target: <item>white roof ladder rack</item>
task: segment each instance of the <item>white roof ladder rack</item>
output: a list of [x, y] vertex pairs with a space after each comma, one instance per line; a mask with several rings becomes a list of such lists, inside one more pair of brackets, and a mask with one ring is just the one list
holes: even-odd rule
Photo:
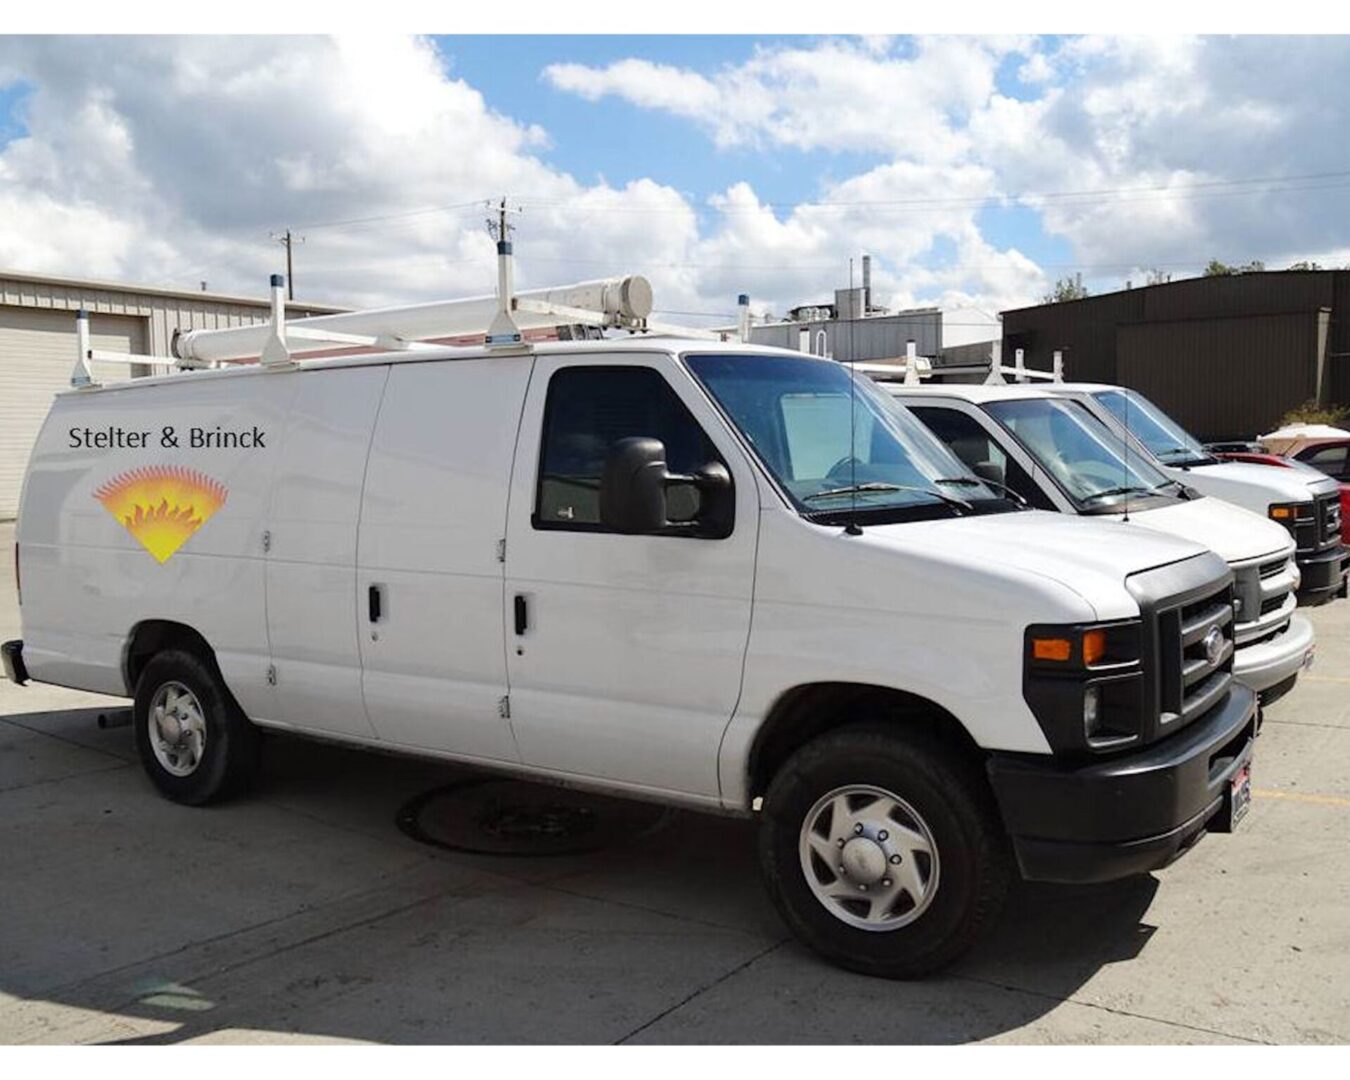
[[445, 340], [483, 335], [483, 343], [491, 350], [520, 351], [532, 348], [525, 338], [525, 331], [577, 325], [725, 341], [730, 334], [652, 322], [652, 289], [647, 279], [638, 274], [515, 293], [511, 241], [497, 241], [498, 286], [496, 295], [415, 304], [286, 320], [284, 277], [271, 276], [271, 317], [268, 323], [214, 330], [190, 330], [175, 332], [169, 357], [106, 352], [90, 348], [88, 313], [81, 311], [77, 317], [78, 359], [70, 381], [73, 387], [95, 387], [88, 365], [89, 360], [199, 368], [259, 359], [265, 368], [289, 368], [306, 354], [358, 348], [422, 350], [444, 347]]
[[989, 375], [985, 381], [985, 385], [1004, 385], [1007, 381], [1003, 375], [1012, 375], [1015, 382], [1020, 383], [1029, 380], [1044, 380], [1057, 383], [1063, 382], [1063, 354], [1060, 349], [1053, 352], [1053, 370], [1047, 371], [1025, 367], [1025, 357], [1023, 348], [1017, 348], [1014, 353], [1015, 364], [1011, 365], [1001, 364], [1001, 345], [995, 342], [996, 351]]
[[288, 364], [294, 353], [349, 346], [409, 349], [433, 347], [429, 342], [481, 334], [489, 349], [527, 349], [524, 331], [579, 324], [641, 332], [663, 332], [716, 339], [718, 335], [688, 328], [659, 326], [648, 318], [652, 309], [652, 288], [645, 277], [633, 275], [515, 293], [511, 241], [498, 241], [498, 287], [496, 295], [366, 310], [284, 321], [284, 303], [278, 277], [273, 279], [273, 316], [270, 325], [181, 332], [174, 340], [174, 352], [180, 360], [212, 363], [260, 357], [265, 364]]

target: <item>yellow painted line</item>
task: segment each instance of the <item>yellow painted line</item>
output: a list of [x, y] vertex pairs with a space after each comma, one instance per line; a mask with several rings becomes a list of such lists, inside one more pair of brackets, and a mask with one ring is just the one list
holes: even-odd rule
[[1350, 809], [1350, 798], [1327, 795], [1310, 794], [1268, 789], [1253, 789], [1253, 795], [1259, 798], [1278, 799], [1312, 804], [1333, 806]]

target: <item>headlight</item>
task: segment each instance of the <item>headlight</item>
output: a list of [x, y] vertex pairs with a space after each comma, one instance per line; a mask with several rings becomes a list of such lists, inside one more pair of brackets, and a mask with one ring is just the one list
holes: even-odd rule
[[1273, 503], [1268, 505], [1268, 518], [1284, 526], [1293, 535], [1297, 536], [1297, 528], [1300, 524], [1304, 524], [1312, 521], [1314, 516], [1314, 508], [1312, 502], [1302, 502], [1298, 503]]
[[1139, 619], [1112, 623], [1081, 625], [1038, 625], [1026, 629], [1024, 695], [1055, 753], [1101, 752], [1126, 746], [1139, 740], [1144, 726], [1145, 714], [1142, 663], [1142, 631]]
[[1029, 628], [1027, 635], [1029, 663], [1047, 670], [1096, 669], [1138, 662], [1140, 643], [1138, 621], [1090, 626], [1042, 626]]

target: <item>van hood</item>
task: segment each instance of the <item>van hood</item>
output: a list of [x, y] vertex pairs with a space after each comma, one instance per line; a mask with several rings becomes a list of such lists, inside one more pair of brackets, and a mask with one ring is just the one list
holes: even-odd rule
[[[1163, 507], [1131, 512], [1128, 524], [1153, 529], [1197, 543], [1209, 548], [1230, 564], [1293, 552], [1295, 545], [1289, 530], [1267, 518], [1217, 498], [1200, 498]], [[1122, 515], [1112, 515], [1120, 521]]]
[[1302, 502], [1339, 490], [1336, 481], [1322, 474], [1315, 475], [1309, 470], [1278, 467], [1247, 462], [1224, 461], [1216, 464], [1192, 467], [1185, 469], [1167, 466], [1167, 474], [1206, 494], [1235, 503], [1264, 516], [1270, 503], [1281, 502]]
[[941, 550], [951, 559], [995, 569], [1005, 567], [1057, 582], [1077, 593], [1104, 618], [1119, 617], [1118, 605], [1129, 598], [1122, 585], [1128, 575], [1207, 553], [1202, 544], [1109, 518], [1104, 520], [1068, 516], [1048, 511], [1023, 511], [1011, 513], [865, 527], [864, 542], [885, 545], [899, 551], [926, 554]]

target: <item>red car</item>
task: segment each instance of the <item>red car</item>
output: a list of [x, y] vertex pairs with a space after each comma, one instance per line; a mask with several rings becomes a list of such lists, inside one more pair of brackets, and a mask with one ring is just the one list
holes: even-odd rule
[[[1259, 443], [1245, 444], [1241, 450], [1234, 444], [1215, 444], [1209, 449], [1222, 459], [1285, 467], [1311, 467], [1337, 480], [1339, 484], [1341, 519], [1341, 535], [1344, 543], [1350, 544], [1350, 433], [1322, 427], [1322, 430], [1287, 429], [1264, 436]], [[1278, 449], [1281, 453], [1270, 452]]]

